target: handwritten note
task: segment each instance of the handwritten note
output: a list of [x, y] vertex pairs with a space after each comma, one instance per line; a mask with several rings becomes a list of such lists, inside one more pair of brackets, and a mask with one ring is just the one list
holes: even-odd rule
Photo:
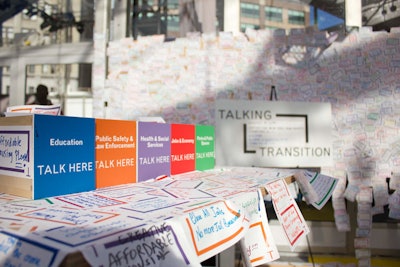
[[292, 197], [289, 192], [288, 186], [284, 180], [279, 179], [279, 180], [274, 181], [266, 184], [265, 188], [271, 196], [274, 208], [277, 215], [278, 219], [282, 226], [290, 245], [291, 249], [294, 250], [300, 239], [302, 237], [309, 233], [309, 229], [295, 201]]
[[61, 244], [66, 244], [72, 247], [77, 247], [82, 245], [89, 244], [94, 242], [98, 242], [105, 237], [117, 234], [121, 232], [121, 229], [128, 230], [136, 228], [143, 225], [143, 221], [138, 218], [125, 218], [119, 217], [100, 222], [82, 226], [74, 227], [64, 227], [54, 228], [50, 230], [46, 231], [44, 236], [48, 239]]
[[267, 216], [265, 212], [265, 207], [263, 197], [259, 190], [245, 194], [242, 194], [239, 198], [235, 198], [235, 203], [237, 202], [246, 213], [250, 221], [250, 225], [248, 230], [245, 235], [244, 239], [240, 240], [243, 247], [242, 255], [247, 255], [248, 260], [253, 266], [257, 266], [263, 264], [273, 261], [279, 258], [280, 256], [271, 232], [268, 222]]
[[0, 173], [9, 174], [13, 176], [17, 176], [26, 178], [32, 176], [32, 157], [29, 145], [31, 141], [31, 133], [29, 127], [13, 126], [2, 126], [0, 133]]
[[77, 210], [60, 207], [49, 207], [22, 213], [16, 215], [23, 217], [46, 221], [49, 222], [49, 221], [66, 225], [77, 225], [75, 226], [90, 224], [105, 220], [114, 217], [118, 215], [118, 214], [102, 212], [95, 211]]
[[[311, 195], [313, 195], [312, 199], [309, 203], [319, 210], [324, 207], [326, 203], [331, 197], [338, 182], [338, 179], [329, 176], [323, 175], [319, 173], [307, 171], [302, 171], [295, 174], [296, 180], [297, 181], [302, 184], [301, 189], [308, 189], [307, 182], [311, 186]], [[304, 177], [305, 182], [300, 179], [299, 178]]]
[[164, 222], [145, 227], [138, 227], [129, 231], [125, 231], [121, 233], [116, 237], [112, 238], [107, 242], [101, 245], [95, 244], [89, 249], [87, 249], [82, 253], [92, 259], [91, 266], [106, 266], [111, 267], [134, 266], [178, 266], [201, 267], [199, 261], [189, 253], [186, 253], [185, 244], [181, 244], [175, 231], [176, 227], [172, 227], [169, 223]]
[[241, 239], [247, 229], [248, 225], [245, 221], [249, 221], [245, 217], [242, 210], [224, 201], [220, 201], [195, 209], [186, 211], [185, 221], [196, 253], [201, 260], [204, 260], [216, 254], [229, 247]]
[[[246, 169], [234, 168], [234, 171], [224, 169], [178, 175], [136, 183], [115, 186], [79, 193], [26, 201], [6, 200], [0, 207], [0, 229], [9, 232], [18, 232], [17, 242], [22, 242], [23, 247], [38, 246], [44, 250], [32, 249], [41, 265], [48, 266], [46, 259], [54, 254], [53, 266], [58, 266], [58, 259], [62, 253], [66, 255], [73, 251], [80, 251], [91, 266], [180, 266], [201, 267], [200, 263], [239, 242], [244, 245], [242, 250], [254, 265], [262, 264], [278, 259], [279, 255], [270, 231], [262, 194], [258, 187], [265, 185], [265, 181], [276, 181], [284, 170], [269, 171], [262, 169]], [[307, 232], [302, 226], [303, 219], [292, 204], [289, 197], [282, 192], [279, 185], [271, 189], [272, 194], [281, 200], [276, 202], [288, 239], [295, 245], [298, 238]], [[20, 264], [4, 245], [0, 247], [8, 254], [0, 254], [0, 261], [16, 265]], [[35, 243], [30, 242], [28, 237], [35, 237]], [[1, 197], [5, 199], [9, 199], [6, 195]]]
[[75, 194], [65, 195], [59, 197], [55, 197], [56, 199], [69, 204], [75, 207], [86, 208], [97, 208], [111, 206], [124, 204], [126, 202], [123, 202], [119, 200], [114, 199], [110, 197], [103, 196], [99, 194], [88, 194], [83, 193], [79, 194]]
[[57, 104], [53, 104], [55, 105], [27, 105], [11, 106], [7, 108], [7, 112], [4, 114], [7, 116], [12, 116], [25, 115], [31, 113], [39, 114], [56, 115], [60, 115], [61, 111], [61, 105]]
[[[0, 231], [0, 257], [2, 260], [2, 266], [25, 266], [29, 267], [52, 266], [58, 266], [61, 261], [56, 259], [57, 254], [59, 251], [53, 248], [46, 246], [41, 245], [38, 243], [23, 237], [17, 236], [13, 234], [2, 231]], [[58, 257], [59, 260], [62, 257]]]

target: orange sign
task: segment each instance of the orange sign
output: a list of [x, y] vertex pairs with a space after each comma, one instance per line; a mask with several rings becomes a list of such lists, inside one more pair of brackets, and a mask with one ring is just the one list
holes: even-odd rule
[[96, 157], [96, 188], [100, 188], [110, 186], [136, 182], [136, 121], [111, 120], [101, 119], [96, 119], [95, 155]]

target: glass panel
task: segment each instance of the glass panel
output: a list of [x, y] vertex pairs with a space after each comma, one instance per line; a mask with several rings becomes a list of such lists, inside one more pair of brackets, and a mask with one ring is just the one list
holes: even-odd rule
[[252, 29], [260, 29], [260, 26], [259, 25], [251, 24], [241, 23], [240, 27], [242, 32], [246, 32], [245, 31], [247, 28]]
[[167, 19], [167, 26], [168, 32], [179, 32], [179, 17], [177, 16], [168, 16]]
[[[26, 79], [25, 102], [27, 104], [35, 103], [36, 96], [35, 98], [36, 89], [39, 84], [45, 85], [48, 90], [48, 98], [52, 104], [61, 104], [64, 115], [83, 115], [88, 116], [87, 110], [88, 106], [85, 106], [85, 115], [78, 110], [72, 110], [68, 105], [73, 102], [73, 109], [79, 109], [78, 103], [85, 102], [92, 97], [91, 88], [92, 64], [51, 64], [29, 65], [26, 66]], [[74, 99], [72, 102], [69, 99]]]
[[290, 24], [303, 25], [305, 25], [305, 16], [304, 12], [300, 11], [292, 10], [288, 10], [288, 20]]
[[240, 9], [241, 17], [250, 18], [258, 18], [260, 17], [259, 10], [259, 5], [255, 4], [247, 3], [241, 3], [240, 5]]
[[6, 13], [2, 12], [4, 22], [2, 24], [2, 38], [0, 45], [5, 46], [15, 45], [20, 46], [36, 46], [50, 44], [70, 43], [93, 40], [94, 12], [94, 0], [75, 0], [71, 1], [40, 1], [36, 3], [31, 3], [34, 1], [21, 1], [25, 3], [17, 5], [17, 1], [13, 1], [12, 8], [16, 14], [10, 12]]
[[3, 24], [2, 31], [2, 46], [9, 46], [13, 44], [14, 42], [14, 31], [13, 27], [6, 26], [6, 24]]
[[282, 8], [267, 6], [265, 8], [265, 19], [269, 21], [274, 21], [281, 22], [283, 21], [282, 16]]
[[6, 110], [9, 105], [10, 84], [9, 67], [7, 66], [0, 66], [0, 115], [2, 116]]

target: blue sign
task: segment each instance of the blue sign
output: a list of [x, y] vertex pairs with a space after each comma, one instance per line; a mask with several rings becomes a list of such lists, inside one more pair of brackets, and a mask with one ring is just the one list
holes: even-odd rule
[[35, 199], [94, 190], [95, 186], [95, 120], [91, 118], [83, 118], [62, 116], [42, 115], [34, 115], [34, 167], [33, 198]]

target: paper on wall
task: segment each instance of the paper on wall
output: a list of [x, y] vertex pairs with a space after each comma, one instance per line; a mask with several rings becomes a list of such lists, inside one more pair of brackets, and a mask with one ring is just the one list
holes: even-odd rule
[[380, 182], [378, 183], [374, 183], [373, 188], [373, 194], [374, 206], [384, 206], [388, 204], [389, 193], [388, 191], [387, 184], [385, 183]]
[[350, 220], [349, 215], [347, 212], [345, 198], [343, 197], [339, 197], [341, 198], [333, 198], [332, 201], [332, 205], [334, 209], [334, 214], [336, 227], [339, 232], [343, 232], [350, 231]]
[[391, 194], [389, 198], [389, 217], [392, 218], [396, 219], [400, 219], [400, 190], [397, 190]]
[[391, 177], [389, 181], [389, 185], [390, 189], [391, 189], [395, 190], [400, 189], [400, 172], [393, 172]]

